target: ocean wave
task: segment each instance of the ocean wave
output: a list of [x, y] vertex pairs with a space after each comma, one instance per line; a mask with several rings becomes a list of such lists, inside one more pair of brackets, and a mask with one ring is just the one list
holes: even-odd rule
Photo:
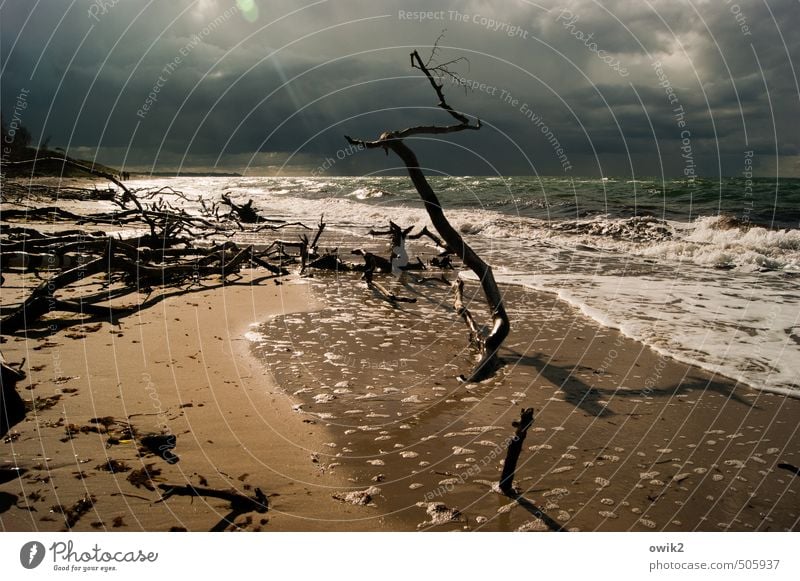
[[380, 198], [388, 196], [392, 196], [392, 193], [384, 189], [369, 187], [361, 187], [354, 190], [345, 196], [350, 197], [360, 200], [364, 200]]
[[533, 219], [498, 217], [487, 220], [484, 214], [477, 219], [461, 218], [458, 226], [462, 234], [499, 238], [511, 236], [528, 240], [547, 239], [560, 242], [566, 246], [581, 245], [651, 259], [665, 260], [680, 263], [692, 263], [699, 266], [728, 269], [744, 272], [779, 270], [790, 272], [800, 272], [800, 230], [794, 229], [773, 230], [745, 224], [732, 224], [728, 216], [714, 216], [702, 217], [690, 223], [673, 222], [651, 217], [616, 218], [594, 217], [589, 219], [548, 221]]

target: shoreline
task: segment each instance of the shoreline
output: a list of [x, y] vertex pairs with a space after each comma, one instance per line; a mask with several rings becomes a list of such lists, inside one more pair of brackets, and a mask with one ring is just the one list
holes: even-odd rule
[[[379, 512], [399, 518], [406, 530], [708, 530], [796, 530], [798, 526], [798, 489], [793, 474], [778, 465], [798, 462], [800, 401], [740, 385], [670, 358], [597, 323], [551, 294], [504, 286], [513, 330], [500, 356], [507, 362], [496, 377], [478, 384], [459, 384], [455, 377], [473, 361], [464, 328], [441, 293], [426, 288], [434, 305], [422, 310], [416, 305], [394, 309], [372, 298], [356, 280], [318, 281], [327, 294], [328, 307], [310, 317], [302, 314], [265, 327], [273, 334], [285, 326], [285, 336], [274, 337], [280, 346], [291, 341], [295, 354], [281, 354], [269, 340], [261, 346], [261, 355], [285, 389], [303, 399], [305, 412], [326, 422], [337, 434], [334, 444], [346, 454], [326, 458], [355, 472], [361, 489], [376, 484], [382, 489]], [[522, 452], [516, 479], [523, 501], [493, 493], [520, 408], [534, 407], [537, 415]], [[458, 511], [459, 518], [436, 520], [428, 510], [440, 502], [444, 510]], [[397, 364], [401, 352], [411, 363]]]
[[[3, 530], [63, 530], [65, 522], [56, 505], [69, 512], [87, 495], [94, 496], [92, 509], [73, 523], [69, 530], [207, 530], [226, 515], [225, 501], [173, 497], [159, 503], [161, 484], [231, 490], [248, 497], [258, 487], [270, 498], [268, 513], [242, 515], [230, 529], [283, 531], [346, 530], [548, 530], [608, 530], [686, 530], [687, 517], [663, 520], [682, 511], [641, 498], [673, 497], [673, 502], [693, 506], [712, 496], [719, 515], [732, 518], [725, 530], [797, 529], [797, 516], [790, 511], [777, 524], [761, 501], [754, 504], [772, 520], [741, 519], [743, 484], [758, 478], [770, 500], [796, 506], [793, 477], [774, 467], [780, 461], [797, 463], [798, 431], [785, 423], [800, 412], [798, 400], [753, 390], [663, 356], [613, 330], [601, 326], [554, 295], [505, 284], [513, 316], [536, 321], [537, 330], [531, 337], [517, 319], [503, 355], [506, 364], [496, 377], [480, 384], [462, 385], [454, 379], [472, 360], [462, 323], [453, 315], [444, 290], [432, 291], [428, 307], [404, 313], [375, 298], [356, 280], [318, 276], [308, 279], [288, 278], [280, 285], [239, 283], [171, 297], [116, 324], [87, 322], [37, 337], [13, 338], [2, 347], [10, 361], [27, 357], [28, 378], [16, 386], [22, 398], [60, 396], [53, 405], [11, 428], [17, 439], [2, 445], [25, 471], [19, 479], [0, 482], [0, 493], [16, 497], [0, 514]], [[175, 433], [179, 463], [170, 465], [152, 454], [141, 457], [129, 442], [105, 448], [110, 433], [94, 433], [91, 417], [125, 417], [141, 433]], [[492, 492], [519, 407], [535, 407], [536, 420], [524, 448], [517, 474], [523, 502]], [[375, 488], [367, 507], [335, 500], [331, 497]], [[129, 474], [146, 467], [153, 487], [131, 485]], [[124, 462], [131, 470], [115, 473], [99, 468], [109, 460]], [[346, 304], [366, 318], [348, 330]], [[303, 343], [301, 367], [281, 367]], [[338, 348], [354, 355], [330, 373]], [[719, 530], [721, 520], [710, 525], [693, 522], [689, 530]], [[438, 503], [459, 517], [436, 520]], [[312, 336], [290, 326], [302, 320], [312, 323]], [[659, 420], [642, 433], [640, 419], [655, 415]], [[316, 339], [327, 341], [328, 350], [313, 350]], [[744, 457], [735, 447], [748, 445]]]
[[[453, 311], [451, 288], [434, 282], [405, 284], [388, 275], [380, 280], [394, 292], [418, 302], [392, 304], [367, 289], [356, 273], [317, 271], [307, 276], [273, 277], [264, 270], [245, 269], [225, 286], [212, 277], [186, 287], [142, 288], [116, 299], [100, 274], [59, 291], [59, 300], [92, 295], [111, 307], [151, 306], [110, 324], [104, 312], [85, 318], [46, 315], [18, 334], [4, 337], [3, 353], [10, 362], [25, 362], [26, 379], [17, 384], [17, 392], [36, 409], [0, 443], [0, 529], [5, 530], [358, 530], [666, 530], [797, 530], [798, 524], [797, 485], [789, 468], [800, 465], [799, 399], [754, 389], [664, 354], [597, 321], [557, 293], [500, 281], [513, 329], [500, 354], [505, 366], [485, 382], [463, 385], [455, 379], [475, 363], [464, 324]], [[493, 492], [520, 408], [534, 408], [536, 418], [522, 452], [515, 480], [521, 496], [513, 498]], [[333, 227], [325, 230], [324, 247], [364, 249], [385, 255], [387, 242]], [[4, 272], [4, 305], [16, 303], [41, 282], [37, 273]], [[478, 321], [487, 321], [486, 303], [474, 282], [467, 281], [466, 302]], [[426, 257], [431, 250], [417, 241], [408, 252]], [[55, 232], [76, 226], [66, 221], [44, 227]], [[158, 450], [141, 443], [177, 438]], [[242, 504], [268, 512], [232, 510]]]

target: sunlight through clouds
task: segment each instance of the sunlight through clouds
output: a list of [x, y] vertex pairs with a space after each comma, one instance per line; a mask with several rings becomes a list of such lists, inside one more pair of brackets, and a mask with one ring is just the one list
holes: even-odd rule
[[258, 19], [259, 13], [258, 7], [255, 0], [237, 0], [236, 3], [245, 19], [250, 22], [254, 22]]

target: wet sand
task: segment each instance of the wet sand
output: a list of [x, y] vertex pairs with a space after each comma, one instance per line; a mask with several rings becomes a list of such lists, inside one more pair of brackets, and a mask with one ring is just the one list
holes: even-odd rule
[[[502, 353], [505, 365], [496, 377], [476, 385], [463, 385], [455, 379], [474, 362], [463, 324], [452, 311], [449, 290], [441, 286], [394, 288], [410, 297], [417, 290], [418, 303], [393, 306], [375, 297], [352, 275], [317, 277], [313, 287], [328, 306], [323, 311], [280, 316], [264, 326], [256, 351], [268, 365], [282, 388], [301, 401], [304, 413], [334, 432], [321, 463], [354, 479], [353, 490], [380, 487], [373, 505], [362, 508], [363, 515], [376, 520], [387, 514], [402, 521], [402, 529], [645, 531], [796, 530], [800, 513], [797, 476], [777, 464], [798, 465], [800, 401], [783, 396], [760, 392], [675, 361], [590, 320], [551, 295], [513, 287], [504, 288], [513, 330]], [[512, 427], [522, 407], [534, 407], [537, 418], [526, 439], [516, 475], [520, 498], [510, 498], [495, 492]]]

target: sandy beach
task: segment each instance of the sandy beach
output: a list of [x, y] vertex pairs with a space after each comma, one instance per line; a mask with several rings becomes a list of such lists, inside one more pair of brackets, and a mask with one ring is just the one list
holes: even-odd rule
[[[331, 499], [331, 494], [351, 484], [313, 460], [323, 440], [324, 427], [306, 422], [292, 410], [293, 402], [272, 381], [267, 371], [249, 353], [249, 326], [274, 315], [308, 309], [315, 304], [302, 284], [236, 284], [172, 297], [117, 324], [94, 322], [75, 325], [52, 334], [31, 332], [2, 345], [8, 361], [26, 361], [27, 378], [16, 387], [23, 398], [49, 407], [32, 412], [7, 435], [3, 448], [2, 527], [5, 531], [65, 530], [65, 517], [55, 506], [70, 511], [88, 497], [93, 505], [71, 523], [71, 530], [208, 531], [231, 512], [231, 502], [211, 496], [174, 496], [161, 503], [159, 484], [222, 490], [252, 497], [257, 487], [269, 498], [267, 512], [245, 512], [223, 528], [249, 530], [322, 530], [353, 527], [349, 522], [355, 507]], [[141, 435], [171, 433], [177, 437], [174, 453], [180, 460], [172, 465], [152, 452], [140, 457], [133, 439], [118, 436], [116, 445], [107, 444], [113, 435], [119, 436], [127, 422]], [[380, 519], [358, 523], [358, 530], [379, 529], [383, 524]], [[107, 430], [93, 418], [113, 418]], [[129, 477], [138, 471], [140, 478], [133, 483]]]
[[[4, 531], [61, 530], [198, 531], [221, 530], [274, 531], [470, 530], [477, 531], [778, 531], [798, 529], [799, 399], [759, 390], [678, 361], [593, 320], [554, 294], [515, 285], [501, 285], [513, 329], [500, 353], [501, 369], [479, 384], [458, 381], [476, 362], [463, 322], [454, 311], [452, 289], [440, 281], [380, 275], [381, 285], [416, 302], [394, 304], [367, 287], [358, 273], [315, 270], [299, 275], [296, 264], [289, 275], [277, 276], [261, 268], [245, 268], [222, 283], [218, 275], [175, 286], [141, 288], [118, 299], [101, 274], [59, 291], [65, 299], [108, 292], [109, 307], [149, 306], [110, 322], [107, 316], [50, 313], [3, 339], [4, 360], [20, 364], [27, 377], [15, 385], [29, 412], [1, 442], [0, 525]], [[521, 409], [534, 408], [535, 419], [524, 442], [514, 480], [516, 495], [499, 494], [496, 487]], [[20, 302], [43, 279], [36, 273], [5, 269], [2, 300], [5, 310]], [[363, 248], [378, 253], [386, 251], [386, 240], [362, 238], [334, 226], [321, 237], [326, 248]], [[480, 320], [489, 316], [476, 283], [466, 281], [466, 304]], [[430, 258], [430, 247], [418, 240], [409, 245], [410, 255]]]

